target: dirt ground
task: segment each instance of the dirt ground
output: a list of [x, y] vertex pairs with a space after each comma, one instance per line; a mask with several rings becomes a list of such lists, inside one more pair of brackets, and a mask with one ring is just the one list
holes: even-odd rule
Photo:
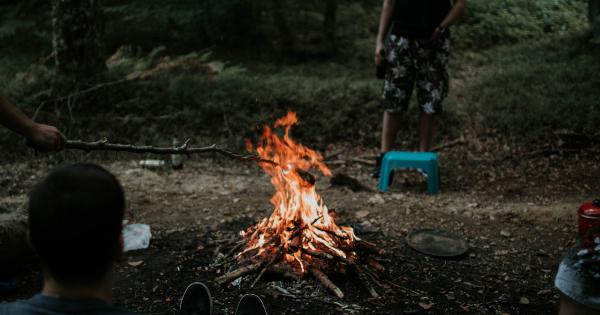
[[[553, 278], [563, 253], [576, 242], [576, 210], [581, 203], [594, 197], [599, 162], [594, 154], [584, 152], [572, 153], [518, 150], [480, 140], [441, 151], [442, 171], [442, 193], [434, 196], [425, 195], [425, 181], [417, 174], [406, 171], [396, 174], [396, 182], [386, 194], [376, 192], [376, 181], [368, 176], [371, 167], [351, 159], [369, 152], [340, 148], [332, 163], [334, 173], [352, 176], [373, 191], [357, 191], [331, 184], [329, 178], [319, 177], [317, 189], [328, 208], [335, 208], [337, 224], [352, 226], [359, 237], [377, 244], [387, 251], [382, 261], [386, 269], [385, 277], [401, 287], [381, 292], [383, 299], [373, 299], [354, 277], [332, 277], [347, 296], [342, 300], [335, 299], [312, 278], [297, 282], [262, 281], [251, 289], [252, 276], [235, 285], [219, 288], [211, 281], [226, 270], [210, 267], [217, 255], [230, 249], [224, 241], [270, 214], [272, 207], [269, 202], [273, 191], [268, 178], [254, 165], [214, 157], [189, 159], [182, 170], [139, 168], [135, 162], [144, 157], [132, 155], [82, 155], [66, 153], [59, 160], [36, 157], [29, 161], [0, 165], [0, 207], [22, 210], [26, 209], [26, 191], [50, 168], [62, 161], [86, 160], [99, 162], [116, 174], [126, 189], [130, 219], [135, 222], [150, 224], [153, 236], [150, 248], [128, 253], [118, 267], [115, 288], [116, 304], [140, 312], [152, 314], [170, 314], [177, 308], [180, 296], [189, 282], [200, 281], [208, 283], [215, 297], [216, 314], [232, 314], [238, 299], [243, 293], [255, 293], [263, 297], [271, 314], [534, 314], [555, 314], [558, 293], [553, 287]], [[447, 229], [466, 236], [471, 248], [465, 256], [454, 259], [437, 259], [415, 252], [405, 244], [407, 231], [426, 227]], [[1, 298], [7, 301], [25, 297], [40, 289], [40, 276], [33, 264], [18, 277], [18, 292]]]

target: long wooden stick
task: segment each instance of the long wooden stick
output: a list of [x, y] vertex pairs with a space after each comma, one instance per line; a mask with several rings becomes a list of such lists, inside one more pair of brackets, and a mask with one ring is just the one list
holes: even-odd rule
[[88, 152], [93, 151], [112, 151], [138, 153], [167, 154], [183, 154], [187, 155], [213, 152], [232, 158], [247, 161], [261, 162], [277, 165], [274, 161], [263, 159], [256, 155], [252, 154], [245, 154], [235, 153], [225, 149], [220, 148], [215, 144], [204, 147], [189, 147], [190, 139], [186, 140], [183, 145], [176, 147], [165, 147], [143, 146], [138, 146], [130, 144], [119, 144], [111, 143], [105, 138], [98, 141], [91, 142], [87, 142], [76, 140], [71, 140], [67, 141], [64, 147], [67, 149], [76, 149]]

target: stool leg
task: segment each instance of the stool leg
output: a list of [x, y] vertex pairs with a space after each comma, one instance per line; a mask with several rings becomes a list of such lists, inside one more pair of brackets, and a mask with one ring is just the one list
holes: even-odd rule
[[384, 161], [380, 169], [379, 185], [379, 189], [381, 192], [385, 192], [388, 190], [389, 184], [389, 177], [390, 169], [388, 164]]
[[432, 159], [428, 172], [429, 176], [428, 177], [428, 190], [429, 194], [437, 194], [439, 191], [439, 168], [437, 164], [437, 161], [433, 160]]

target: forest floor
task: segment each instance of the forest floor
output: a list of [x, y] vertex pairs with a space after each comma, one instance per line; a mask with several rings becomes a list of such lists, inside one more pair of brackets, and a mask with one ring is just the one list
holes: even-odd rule
[[[246, 293], [255, 293], [263, 297], [270, 314], [555, 314], [558, 293], [553, 287], [553, 278], [562, 256], [575, 241], [576, 211], [580, 204], [593, 196], [599, 166], [594, 152], [527, 148], [513, 152], [500, 142], [489, 139], [473, 139], [441, 151], [442, 174], [442, 193], [432, 196], [426, 195], [424, 179], [414, 172], [399, 172], [390, 191], [384, 194], [377, 193], [377, 182], [369, 177], [371, 167], [352, 158], [372, 155], [363, 149], [338, 147], [332, 150], [340, 153], [332, 164], [334, 174], [348, 174], [373, 191], [355, 191], [331, 183], [327, 177], [318, 177], [317, 188], [327, 206], [335, 209], [337, 224], [352, 226], [359, 237], [375, 243], [387, 251], [382, 263], [386, 269], [385, 277], [402, 287], [382, 292], [383, 299], [372, 299], [356, 278], [332, 277], [347, 296], [342, 300], [335, 299], [317, 282], [311, 278], [296, 282], [262, 281], [251, 289], [252, 276], [245, 278], [237, 285], [218, 287], [211, 281], [226, 270], [210, 267], [216, 255], [229, 249], [221, 241], [232, 237], [272, 213], [270, 201], [273, 190], [268, 177], [255, 165], [209, 157], [187, 160], [182, 170], [140, 168], [136, 162], [145, 157], [124, 154], [98, 157], [91, 152], [85, 160], [101, 163], [118, 176], [126, 190], [129, 216], [133, 222], [150, 224], [153, 236], [149, 249], [127, 253], [117, 268], [115, 299], [118, 306], [149, 314], [170, 314], [177, 308], [180, 296], [189, 282], [200, 281], [208, 283], [215, 299], [216, 314], [232, 314], [239, 297]], [[57, 162], [40, 158], [0, 166], [0, 183], [7, 188], [0, 195], [0, 206], [25, 211], [27, 190]], [[414, 251], [405, 244], [407, 231], [426, 227], [448, 229], [466, 237], [470, 245], [469, 253], [457, 259], [432, 258]], [[41, 279], [36, 267], [31, 265], [18, 279], [18, 292], [1, 300], [24, 298], [39, 290]]]

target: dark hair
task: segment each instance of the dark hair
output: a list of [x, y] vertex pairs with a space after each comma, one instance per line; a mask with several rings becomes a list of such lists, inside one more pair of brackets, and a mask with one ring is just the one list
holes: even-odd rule
[[102, 280], [112, 265], [119, 257], [121, 248], [120, 239], [125, 203], [123, 190], [116, 177], [100, 166], [92, 164], [74, 164], [57, 168], [33, 188], [29, 198], [29, 225], [31, 242], [41, 261], [43, 268], [57, 281], [64, 284], [95, 284]]

